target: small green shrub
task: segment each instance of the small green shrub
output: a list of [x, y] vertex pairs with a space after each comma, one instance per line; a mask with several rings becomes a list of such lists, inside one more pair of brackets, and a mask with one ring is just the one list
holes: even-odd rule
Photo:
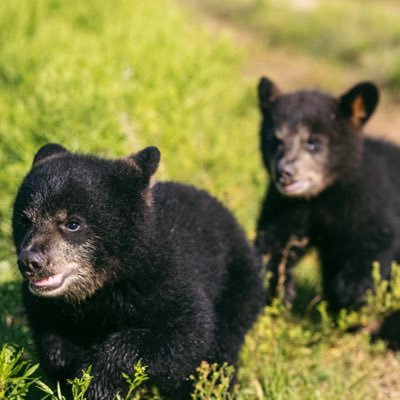
[[149, 379], [145, 371], [147, 367], [142, 365], [140, 360], [134, 365], [134, 372], [132, 376], [128, 375], [124, 373], [122, 374], [126, 381], [129, 387], [127, 394], [123, 398], [119, 393], [115, 396], [114, 400], [139, 400], [143, 395], [147, 395], [145, 391], [136, 391], [142, 383]]
[[190, 379], [194, 382], [194, 389], [191, 396], [193, 400], [232, 400], [236, 398], [235, 394], [237, 393], [237, 386], [231, 392], [229, 389], [232, 383], [232, 380], [234, 376], [234, 368], [225, 363], [221, 367], [217, 364], [210, 364], [204, 361], [203, 361], [197, 369], [197, 375], [191, 375]]
[[372, 275], [374, 286], [374, 290], [369, 290], [366, 294], [366, 301], [359, 311], [353, 311], [341, 310], [338, 320], [338, 326], [341, 331], [346, 331], [355, 326], [360, 327], [367, 327], [373, 325], [377, 322], [381, 321], [386, 316], [396, 311], [400, 311], [400, 266], [395, 263], [392, 264], [391, 275], [390, 279], [386, 280], [381, 278], [379, 262], [373, 264]]
[[11, 400], [20, 400], [25, 399], [32, 385], [38, 382], [38, 378], [34, 376], [34, 374], [40, 365], [37, 364], [31, 365], [31, 363], [22, 359], [23, 350], [17, 350], [13, 347], [6, 344], [2, 346], [0, 353], [0, 399]]

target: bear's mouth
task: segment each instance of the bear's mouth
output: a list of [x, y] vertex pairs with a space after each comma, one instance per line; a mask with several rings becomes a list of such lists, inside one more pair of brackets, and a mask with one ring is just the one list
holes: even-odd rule
[[277, 185], [279, 190], [282, 194], [291, 195], [296, 195], [304, 193], [308, 190], [310, 185], [308, 181], [292, 181], [292, 182], [285, 184], [279, 182]]
[[53, 275], [46, 276], [39, 279], [30, 279], [29, 284], [30, 290], [36, 292], [49, 292], [60, 288], [64, 285], [66, 278], [72, 274], [72, 270], [70, 269]]

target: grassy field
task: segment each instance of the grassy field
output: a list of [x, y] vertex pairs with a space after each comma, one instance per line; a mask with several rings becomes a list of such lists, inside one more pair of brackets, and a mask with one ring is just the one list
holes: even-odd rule
[[[249, 238], [254, 237], [254, 225], [266, 179], [258, 152], [258, 117], [255, 94], [255, 82], [242, 72], [247, 52], [240, 49], [222, 26], [217, 37], [196, 13], [171, 0], [133, 1], [90, 0], [72, 3], [65, 0], [21, 0], [17, 2], [0, 2], [0, 184], [2, 191], [0, 201], [0, 343], [25, 348], [24, 359], [37, 362], [19, 298], [19, 282], [11, 240], [10, 217], [13, 198], [19, 183], [29, 167], [36, 150], [45, 142], [58, 142], [70, 149], [115, 157], [126, 155], [148, 145], [157, 145], [162, 153], [162, 166], [156, 178], [184, 181], [206, 189], [226, 203], [246, 228]], [[239, 373], [238, 399], [264, 399], [283, 400], [400, 399], [400, 356], [386, 349], [382, 342], [370, 343], [370, 327], [389, 310], [398, 306], [400, 294], [387, 295], [383, 286], [362, 313], [342, 316], [338, 321], [331, 320], [322, 305], [311, 307], [319, 291], [316, 256], [311, 253], [298, 270], [300, 296], [293, 310], [286, 310], [278, 303], [267, 309], [247, 339], [242, 355]], [[351, 69], [351, 76], [370, 74], [384, 84], [393, 99], [397, 97], [400, 78], [398, 37], [400, 32], [395, 15], [399, 8], [395, 1], [384, 1], [385, 8], [371, 2], [337, 2], [320, 1], [321, 8], [295, 9], [287, 2], [283, 7], [274, 1], [224, 1], [203, 0], [206, 6], [241, 27], [250, 27], [260, 36], [264, 35], [272, 52], [304, 53], [309, 60], [318, 60], [321, 72], [314, 74], [313, 84], [331, 88], [341, 76], [340, 71]], [[24, 398], [25, 385], [12, 376], [12, 366], [17, 357], [6, 348], [0, 355], [0, 398], [14, 399]], [[199, 391], [196, 398], [229, 399], [228, 394], [219, 394], [210, 386]], [[346, 333], [352, 323], [365, 327], [355, 334]], [[14, 387], [20, 397], [4, 396], [4, 389]], [[380, 63], [381, 50], [389, 54]], [[333, 28], [341, 24], [340, 36]], [[362, 10], [364, 14], [354, 14], [355, 10]]]

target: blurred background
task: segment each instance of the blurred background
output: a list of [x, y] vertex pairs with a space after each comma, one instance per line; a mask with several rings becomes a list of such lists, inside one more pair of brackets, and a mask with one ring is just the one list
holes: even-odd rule
[[[382, 102], [366, 128], [369, 134], [400, 141], [400, 3], [395, 0], [169, 0], [88, 0], [77, 2], [65, 0], [5, 0], [0, 2], [0, 341], [25, 346], [29, 357], [35, 357], [21, 307], [10, 224], [12, 203], [21, 180], [28, 170], [37, 149], [47, 142], [58, 142], [70, 150], [112, 157], [125, 156], [149, 145], [158, 145], [162, 154], [162, 164], [156, 178], [177, 180], [205, 188], [228, 205], [253, 239], [258, 209], [268, 179], [263, 171], [258, 146], [258, 113], [255, 87], [261, 74], [271, 77], [283, 91], [305, 88], [318, 89], [339, 95], [361, 80], [374, 80], [381, 88]], [[298, 270], [300, 294], [294, 315], [269, 311], [249, 339], [243, 355], [243, 366], [239, 381], [243, 389], [239, 398], [260, 399], [400, 399], [400, 356], [386, 350], [384, 344], [370, 345], [366, 334], [346, 335], [332, 325], [324, 332], [320, 324], [308, 317], [307, 307], [320, 291], [316, 257], [312, 253]]]
[[202, 12], [207, 23], [217, 31], [230, 29], [236, 43], [242, 48], [246, 49], [246, 60], [243, 72], [247, 76], [256, 79], [261, 74], [267, 74], [277, 81], [283, 89], [316, 88], [337, 93], [356, 82], [362, 80], [374, 80], [383, 91], [383, 112], [378, 113], [371, 124], [371, 129], [376, 133], [397, 141], [396, 128], [400, 122], [400, 117], [397, 106], [400, 100], [400, 26], [397, 21], [400, 13], [400, 5], [397, 1], [385, 0], [378, 2], [370, 0], [335, 1], [326, 0], [188, 0], [197, 10]]

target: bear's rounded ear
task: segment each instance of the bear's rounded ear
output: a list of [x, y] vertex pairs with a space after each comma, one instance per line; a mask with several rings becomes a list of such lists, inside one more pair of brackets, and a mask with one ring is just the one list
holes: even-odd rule
[[135, 154], [129, 157], [129, 159], [133, 160], [135, 164], [141, 171], [144, 178], [148, 181], [152, 175], [157, 171], [160, 160], [161, 154], [157, 147], [152, 146], [146, 148]]
[[281, 95], [281, 91], [277, 87], [270, 79], [265, 77], [261, 77], [258, 86], [258, 91], [259, 107], [262, 112], [266, 112], [269, 108], [271, 104], [275, 99]]
[[353, 87], [339, 98], [339, 105], [341, 110], [346, 118], [350, 119], [353, 124], [358, 127], [362, 127], [370, 117], [374, 111], [378, 103], [379, 97], [379, 91], [375, 84], [371, 82], [361, 82]]
[[62, 153], [67, 153], [68, 151], [62, 146], [57, 144], [51, 143], [50, 143], [41, 147], [36, 154], [33, 161], [33, 165], [51, 156]]

